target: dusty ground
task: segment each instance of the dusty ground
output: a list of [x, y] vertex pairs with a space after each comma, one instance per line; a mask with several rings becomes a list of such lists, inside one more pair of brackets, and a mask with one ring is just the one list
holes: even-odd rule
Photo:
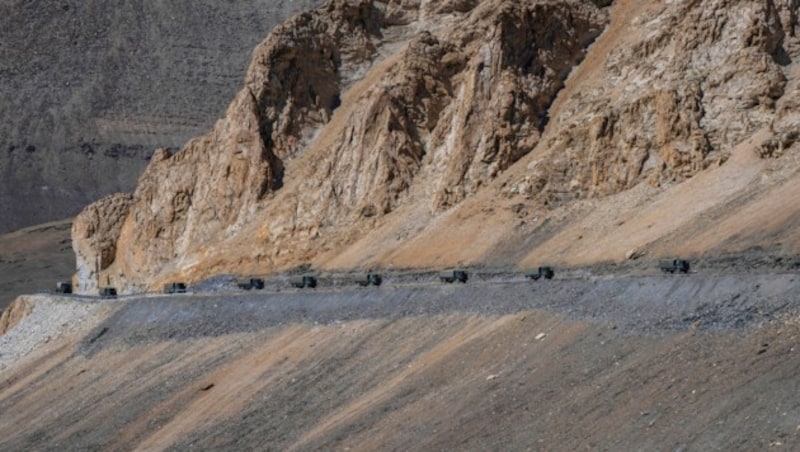
[[439, 285], [433, 276], [391, 279], [382, 288], [323, 287], [316, 291], [281, 290], [262, 293], [215, 293], [123, 299], [103, 304], [91, 299], [40, 299], [35, 310], [3, 337], [1, 353], [14, 353], [21, 339], [44, 334], [31, 329], [49, 312], [79, 309], [88, 321], [49, 329], [50, 340], [0, 372], [0, 447], [5, 450], [130, 449], [407, 450], [461, 449], [608, 450], [793, 450], [800, 446], [800, 413], [798, 369], [800, 275], [794, 273], [607, 276], [588, 272], [533, 284], [509, 273], [475, 278], [465, 285]]
[[0, 313], [18, 296], [27, 293], [35, 293], [54, 289], [57, 281], [69, 281], [74, 272], [75, 260], [71, 245], [71, 219], [31, 227], [0, 235]]

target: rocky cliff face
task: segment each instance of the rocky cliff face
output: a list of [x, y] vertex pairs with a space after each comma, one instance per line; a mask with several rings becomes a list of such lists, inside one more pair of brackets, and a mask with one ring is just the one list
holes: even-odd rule
[[[130, 291], [156, 285], [168, 277], [199, 279], [218, 272], [266, 272], [308, 262], [323, 263], [366, 235], [381, 234], [383, 252], [456, 211], [478, 192], [499, 193], [514, 202], [522, 201], [541, 214], [577, 199], [605, 197], [647, 182], [656, 186], [686, 179], [727, 160], [733, 147], [764, 128], [776, 131], [760, 147], [762, 155], [780, 155], [794, 144], [796, 86], [792, 62], [797, 53], [797, 1], [630, 2], [552, 1], [333, 1], [282, 24], [256, 49], [243, 87], [213, 130], [176, 152], [159, 150], [140, 181], [117, 238], [115, 228], [108, 237], [117, 245], [114, 261], [96, 276]], [[79, 226], [75, 233], [76, 249], [87, 249]], [[97, 258], [79, 253], [79, 267]]]
[[101, 274], [114, 262], [121, 228], [129, 212], [133, 199], [132, 195], [120, 193], [108, 196], [94, 203], [82, 211], [76, 218], [72, 225], [73, 248], [76, 255], [78, 264], [73, 282], [76, 291], [83, 293], [95, 293], [100, 285], [108, 285], [110, 281], [101, 279]]
[[644, 3], [646, 7], [638, 6], [636, 16], [631, 18], [627, 32], [594, 68], [587, 68], [595, 78], [586, 81], [564, 101], [543, 149], [547, 156], [529, 167], [530, 171], [519, 184], [528, 195], [556, 202], [612, 194], [630, 188], [643, 181], [656, 185], [685, 179], [711, 166], [725, 163], [733, 148], [763, 128], [782, 123], [788, 112], [785, 108], [777, 109], [775, 104], [786, 94], [787, 78], [786, 69], [797, 54], [797, 29], [798, 1], [755, 1], [735, 2], [720, 0], [703, 2]]

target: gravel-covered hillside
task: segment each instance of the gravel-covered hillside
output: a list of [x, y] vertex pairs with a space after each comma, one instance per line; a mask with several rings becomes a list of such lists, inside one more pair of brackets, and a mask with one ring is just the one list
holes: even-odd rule
[[796, 300], [800, 291], [797, 274], [710, 274], [700, 271], [689, 275], [566, 278], [532, 282], [516, 277], [471, 278], [467, 284], [443, 284], [423, 275], [415, 281], [388, 279], [380, 288], [332, 287], [327, 283], [315, 289], [214, 292], [169, 296], [128, 297], [106, 302], [88, 298], [20, 297], [5, 317], [20, 320], [0, 340], [0, 447], [4, 450], [718, 450], [796, 450], [800, 444], [800, 405], [797, 401], [800, 327]]
[[155, 146], [179, 146], [192, 137], [204, 133], [222, 113], [241, 84], [253, 48], [278, 24], [296, 12], [322, 2], [315, 0], [230, 0], [222, 3], [208, 0], [158, 2], [146, 1], [6, 0], [0, 3], [0, 106], [0, 232], [74, 215], [86, 204], [114, 191], [131, 191]]

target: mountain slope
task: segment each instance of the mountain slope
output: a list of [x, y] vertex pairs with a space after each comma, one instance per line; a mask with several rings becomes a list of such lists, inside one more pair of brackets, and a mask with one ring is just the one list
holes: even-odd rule
[[763, 449], [780, 444], [791, 451], [799, 445], [800, 406], [797, 402], [800, 324], [797, 309], [785, 300], [796, 299], [800, 288], [795, 275], [740, 274], [723, 276], [623, 277], [612, 279], [560, 279], [532, 284], [523, 280], [473, 281], [464, 286], [392, 283], [379, 289], [321, 288], [316, 292], [227, 293], [131, 298], [109, 302], [41, 297], [18, 301], [9, 312], [28, 311], [12, 330], [0, 337], [0, 445], [5, 449], [255, 449], [306, 450], [329, 449], [409, 450], [566, 449]]
[[23, 229], [7, 234], [0, 234], [0, 311], [4, 310], [19, 295], [39, 292], [54, 289], [57, 281], [69, 281], [75, 270], [70, 236], [72, 224], [68, 221], [60, 221]]
[[[425, 267], [462, 264], [530, 265], [545, 259], [560, 264], [578, 264], [681, 252], [693, 255], [720, 253], [779, 243], [780, 253], [797, 252], [792, 216], [797, 203], [772, 201], [795, 183], [798, 91], [794, 57], [798, 55], [796, 2], [747, 1], [732, 9], [731, 1], [612, 4], [572, 1], [493, 2], [362, 2], [332, 1], [277, 28], [256, 50], [244, 86], [211, 132], [188, 143], [180, 152], [160, 150], [140, 180], [129, 210], [120, 210], [121, 227], [105, 228], [93, 222], [104, 203], [89, 208], [76, 220], [74, 233], [81, 291], [93, 292], [99, 281], [132, 290], [154, 287], [167, 278], [201, 279], [219, 273], [264, 273], [307, 263], [326, 268], [380, 266]], [[784, 222], [759, 223], [749, 216], [770, 207], [783, 209]], [[722, 240], [701, 240], [697, 235], [714, 223], [726, 224]], [[746, 21], [735, 12], [739, 6], [750, 12]]]
[[86, 204], [116, 191], [132, 191], [154, 148], [164, 146], [177, 147], [208, 129], [241, 84], [242, 75], [254, 45], [277, 24], [299, 10], [315, 6], [320, 2], [274, 0], [217, 2], [204, 0], [187, 2], [113, 1], [35, 1], [7, 0], [0, 3], [0, 147], [0, 233], [77, 214]]

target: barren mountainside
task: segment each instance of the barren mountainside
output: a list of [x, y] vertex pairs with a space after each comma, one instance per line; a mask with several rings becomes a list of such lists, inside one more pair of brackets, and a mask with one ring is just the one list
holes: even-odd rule
[[299, 15], [275, 29], [254, 51], [244, 85], [211, 131], [188, 142], [181, 150], [158, 149], [132, 195], [112, 196], [89, 207], [75, 220], [73, 232], [79, 290], [90, 293], [101, 283], [137, 291], [178, 276], [193, 282], [218, 273], [263, 273], [309, 263], [318, 268], [411, 267], [476, 264], [527, 266], [544, 260], [559, 264], [592, 263], [682, 253], [686, 255], [721, 254], [768, 246], [779, 254], [800, 251], [795, 218], [800, 181], [797, 176], [798, 76], [798, 1], [633, 2], [553, 1], [338, 1]]
[[179, 147], [192, 137], [204, 133], [224, 111], [224, 107], [241, 84], [252, 49], [270, 29], [301, 9], [317, 6], [319, 1], [260, 0], [215, 2], [206, 0], [161, 2], [143, 1], [83, 1], [5, 0], [0, 3], [0, 129], [0, 233], [77, 214], [87, 203], [117, 191], [131, 191], [155, 147]]
[[[0, 235], [0, 295], [69, 273], [59, 262], [72, 246], [77, 257], [76, 294], [21, 295], [0, 314], [0, 450], [675, 450], [800, 450], [800, 144], [799, 0], [389, 0], [330, 0], [279, 25], [255, 48], [245, 76], [220, 120], [179, 148], [157, 148], [133, 192], [105, 195], [74, 218]], [[656, 260], [667, 256], [691, 261], [686, 272], [662, 272]], [[551, 265], [556, 274], [534, 279], [521, 270]], [[163, 283], [188, 282], [186, 293], [162, 293]], [[441, 270], [465, 269], [462, 281], [449, 283]], [[312, 288], [293, 282], [307, 272], [318, 277]], [[121, 296], [99, 297], [99, 286], [118, 287]], [[361, 284], [367, 271], [381, 274], [381, 284]], [[258, 276], [259, 287], [241, 285], [241, 279]]]

